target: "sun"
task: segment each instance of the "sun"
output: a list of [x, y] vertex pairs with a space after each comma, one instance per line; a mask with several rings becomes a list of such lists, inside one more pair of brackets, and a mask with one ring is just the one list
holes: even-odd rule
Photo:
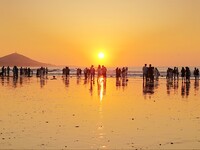
[[99, 59], [103, 59], [105, 56], [103, 52], [100, 52], [98, 55], [98, 57]]

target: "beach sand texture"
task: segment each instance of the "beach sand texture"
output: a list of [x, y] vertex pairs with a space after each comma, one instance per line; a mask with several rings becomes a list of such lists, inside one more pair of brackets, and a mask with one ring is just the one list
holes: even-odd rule
[[106, 84], [100, 84], [99, 86], [95, 80], [95, 84], [89, 82], [85, 83], [83, 78], [79, 79], [73, 77], [68, 80], [58, 77], [57, 80], [43, 79], [33, 77], [31, 78], [20, 78], [16, 81], [11, 78], [0, 79], [0, 149], [94, 149], [184, 149], [200, 149], [200, 96], [199, 85], [192, 80], [190, 84], [175, 83], [167, 83], [166, 79], [161, 79], [152, 87], [143, 88], [143, 83], [141, 78], [129, 78], [128, 83], [121, 83], [121, 86], [116, 86], [116, 78], [107, 78]]

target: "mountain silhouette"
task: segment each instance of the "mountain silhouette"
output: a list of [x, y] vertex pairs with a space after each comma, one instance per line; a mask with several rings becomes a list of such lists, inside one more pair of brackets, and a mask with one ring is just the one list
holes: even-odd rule
[[43, 66], [47, 67], [48, 65], [48, 67], [55, 66], [55, 65], [39, 62], [29, 58], [23, 55], [17, 53], [13, 53], [2, 57], [0, 57], [0, 66], [13, 66], [17, 65], [15, 66], [30, 67], [38, 67]]

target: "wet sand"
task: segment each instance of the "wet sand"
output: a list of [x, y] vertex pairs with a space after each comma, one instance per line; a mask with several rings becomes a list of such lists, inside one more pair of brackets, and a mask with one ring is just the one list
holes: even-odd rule
[[80, 80], [75, 77], [68, 80], [58, 77], [57, 80], [42, 80], [34, 77], [32, 78], [20, 78], [16, 82], [11, 78], [0, 79], [0, 149], [95, 149], [200, 149], [200, 96], [199, 85], [192, 80], [190, 84], [174, 83], [167, 83], [166, 79], [161, 79], [152, 86], [143, 86], [142, 80], [138, 78], [129, 78], [128, 83], [124, 82], [119, 85], [115, 78], [108, 78], [105, 84], [98, 85], [95, 80], [95, 84], [89, 82], [85, 83], [82, 77]]

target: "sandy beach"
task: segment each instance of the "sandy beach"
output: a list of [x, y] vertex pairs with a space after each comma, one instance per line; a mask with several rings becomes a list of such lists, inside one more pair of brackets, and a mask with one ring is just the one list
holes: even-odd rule
[[200, 93], [198, 84], [192, 80], [189, 86], [182, 84], [180, 80], [178, 84], [168, 83], [165, 79], [161, 79], [152, 87], [143, 88], [143, 83], [141, 78], [129, 78], [128, 83], [121, 83], [121, 86], [116, 86], [116, 78], [107, 78], [106, 83], [98, 85], [95, 80], [95, 84], [89, 82], [85, 82], [83, 78], [79, 78], [73, 77], [68, 80], [58, 77], [57, 80], [43, 79], [33, 77], [31, 78], [20, 78], [16, 81], [11, 78], [0, 79], [0, 128], [0, 149], [184, 149], [198, 149], [200, 146], [200, 103], [199, 99]]

